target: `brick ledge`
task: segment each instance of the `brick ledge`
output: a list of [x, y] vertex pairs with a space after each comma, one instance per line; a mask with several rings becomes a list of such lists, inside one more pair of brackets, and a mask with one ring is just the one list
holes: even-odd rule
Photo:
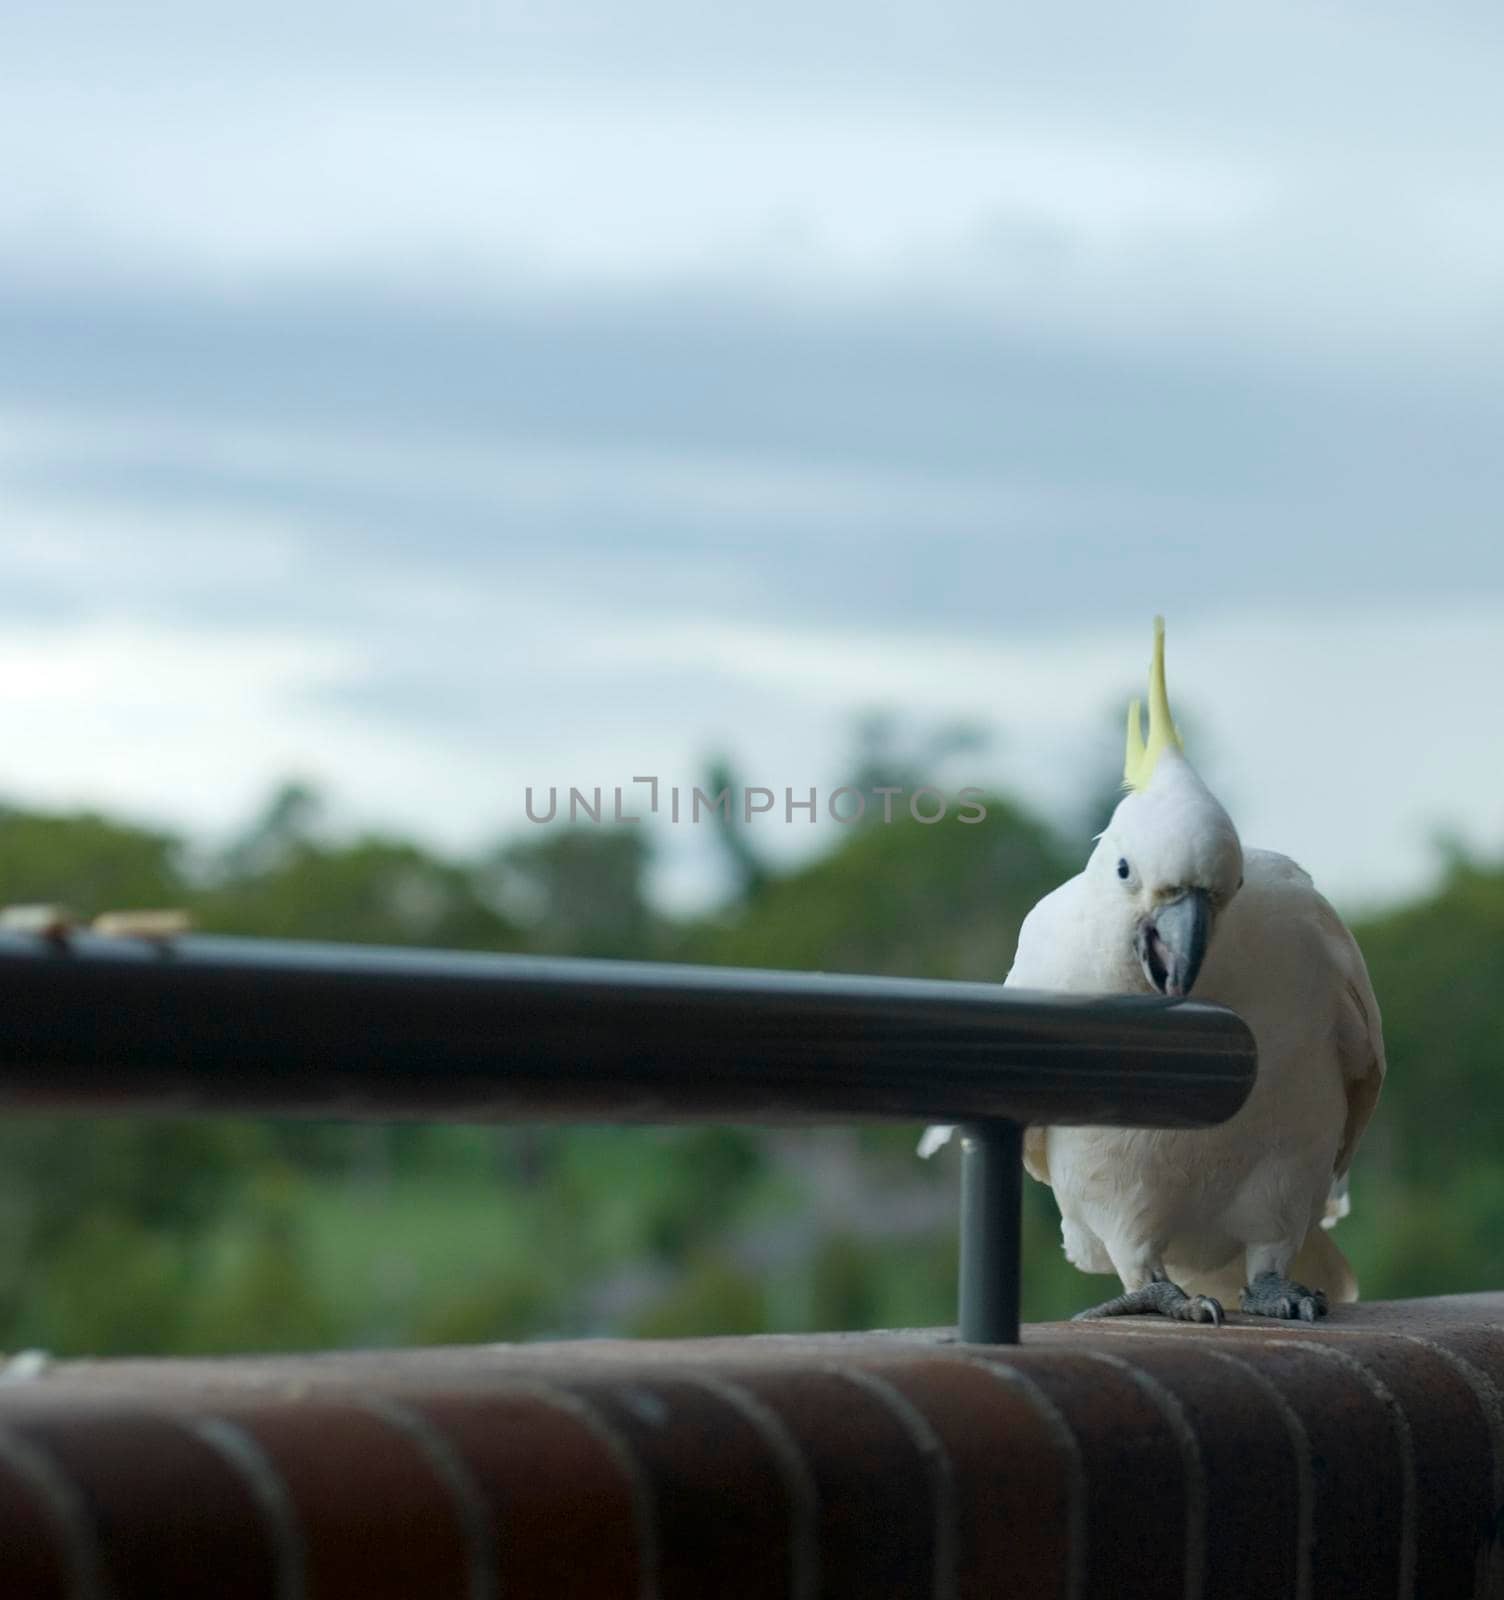
[[1015, 1349], [960, 1346], [946, 1330], [655, 1343], [592, 1342], [226, 1360], [65, 1362], [0, 1387], [0, 1596], [359, 1598], [757, 1596], [1214, 1596], [1504, 1595], [1504, 1294], [1344, 1306], [1317, 1327], [1237, 1317], [1221, 1330], [1136, 1320], [1031, 1326]]

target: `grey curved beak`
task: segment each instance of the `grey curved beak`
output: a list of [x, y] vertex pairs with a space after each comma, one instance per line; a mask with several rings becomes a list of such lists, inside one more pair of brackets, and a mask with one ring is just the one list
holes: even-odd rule
[[1168, 997], [1179, 998], [1188, 995], [1196, 982], [1206, 953], [1211, 931], [1211, 907], [1206, 890], [1192, 889], [1165, 905], [1141, 924], [1138, 937], [1138, 955], [1145, 974], [1155, 989]]

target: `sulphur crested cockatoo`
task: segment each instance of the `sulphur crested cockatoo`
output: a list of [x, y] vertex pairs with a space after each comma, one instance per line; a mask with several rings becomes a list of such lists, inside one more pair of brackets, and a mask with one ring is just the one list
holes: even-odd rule
[[[1081, 1316], [1157, 1312], [1188, 1321], [1222, 1321], [1221, 1299], [1235, 1294], [1246, 1312], [1315, 1321], [1332, 1299], [1357, 1298], [1352, 1272], [1321, 1226], [1346, 1213], [1346, 1173], [1379, 1094], [1385, 1068], [1379, 1011], [1360, 951], [1348, 930], [1302, 869], [1282, 854], [1242, 848], [1231, 818], [1190, 766], [1171, 718], [1164, 679], [1163, 622], [1156, 619], [1146, 744], [1137, 700], [1129, 710], [1125, 794], [1082, 872], [1041, 900], [1024, 920], [1007, 985], [1082, 994], [1154, 992], [1221, 1004], [1242, 1016], [1256, 1039], [1259, 1071], [1249, 1099], [1228, 1123], [1201, 1131], [1034, 1127], [1026, 1131], [1024, 1161], [1029, 1174], [1055, 1189], [1066, 1257], [1085, 1272], [1117, 1274], [1126, 1292]], [[930, 1129], [920, 1151], [931, 1154], [953, 1130]]]

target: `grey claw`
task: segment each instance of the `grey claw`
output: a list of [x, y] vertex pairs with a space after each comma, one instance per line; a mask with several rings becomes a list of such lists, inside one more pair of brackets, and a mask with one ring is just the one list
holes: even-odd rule
[[1175, 1311], [1174, 1315], [1179, 1319], [1199, 1324], [1205, 1323], [1220, 1327], [1224, 1321], [1223, 1309], [1218, 1301], [1211, 1297], [1195, 1295], [1188, 1297]]
[[1249, 1313], [1287, 1320], [1300, 1320], [1311, 1323], [1328, 1314], [1327, 1298], [1324, 1292], [1289, 1280], [1281, 1280], [1273, 1272], [1260, 1275], [1254, 1283], [1245, 1286], [1239, 1297], [1240, 1308]]
[[1071, 1320], [1077, 1321], [1136, 1314], [1156, 1314], [1194, 1323], [1206, 1322], [1221, 1326], [1223, 1319], [1223, 1310], [1219, 1302], [1207, 1296], [1189, 1295], [1161, 1274], [1140, 1287], [1101, 1304], [1076, 1313]]

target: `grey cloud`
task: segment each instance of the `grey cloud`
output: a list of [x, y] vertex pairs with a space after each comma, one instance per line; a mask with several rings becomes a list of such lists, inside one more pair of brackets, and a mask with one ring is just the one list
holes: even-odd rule
[[1207, 8], [1185, 0], [1153, 8], [1129, 8], [1099, 0], [1059, 7], [999, 7], [980, 0], [900, 0], [878, 8], [845, 0], [815, 6], [784, 0], [749, 9], [705, 7], [690, 0], [647, 0], [627, 8], [601, 0], [556, 0], [548, 6], [444, 0], [417, 9], [394, 0], [359, 5], [343, 0], [312, 7], [271, 0], [251, 10], [170, 0], [142, 11], [88, 0], [63, 7], [24, 7], [6, 31], [13, 72], [55, 76], [62, 61], [73, 79], [118, 75], [122, 66], [170, 80], [174, 69], [194, 64], [220, 84], [270, 70], [286, 83], [302, 76], [411, 79], [435, 71], [449, 82], [479, 75], [502, 82], [655, 81], [818, 88], [830, 93], [890, 84], [1006, 91], [1028, 105], [1133, 105], [1163, 118], [1201, 105], [1226, 120], [1235, 112], [1271, 131], [1313, 117], [1331, 120], [1362, 104], [1375, 78], [1409, 79], [1410, 106], [1440, 107], [1456, 117], [1472, 109], [1456, 89], [1471, 80], [1485, 91], [1504, 24], [1497, 8], [1476, 0], [1438, 10], [1392, 0], [1311, 7], [1277, 1], [1254, 8]]
[[[87, 438], [11, 469], [13, 485], [54, 507], [120, 506], [206, 526], [201, 571], [168, 577], [143, 562], [136, 601], [205, 615], [273, 615], [359, 631], [375, 583], [438, 578], [593, 608], [838, 625], [850, 618], [899, 630], [993, 633], [1002, 625], [1043, 627], [1289, 596], [1337, 601], [1504, 586], [1504, 554], [1487, 509], [1504, 496], [1499, 394], [1482, 374], [1375, 383], [1369, 370], [1296, 373], [1253, 352], [1093, 347], [932, 316], [811, 318], [746, 305], [654, 299], [472, 315], [308, 298], [246, 304], [10, 301], [0, 306], [1, 409], [82, 417], [177, 416], [306, 436], [310, 448], [292, 463], [90, 454]], [[298, 546], [294, 570], [216, 584], [213, 528], [220, 519], [277, 529]], [[363, 443], [372, 467], [319, 471], [318, 429], [337, 426]], [[427, 444], [436, 453], [404, 480], [382, 475], [387, 457]], [[552, 465], [520, 492], [507, 463], [526, 460], [530, 442]], [[657, 463], [651, 473], [613, 477], [613, 452], [630, 465], [636, 450]], [[446, 473], [444, 449], [463, 450], [466, 473]]]

